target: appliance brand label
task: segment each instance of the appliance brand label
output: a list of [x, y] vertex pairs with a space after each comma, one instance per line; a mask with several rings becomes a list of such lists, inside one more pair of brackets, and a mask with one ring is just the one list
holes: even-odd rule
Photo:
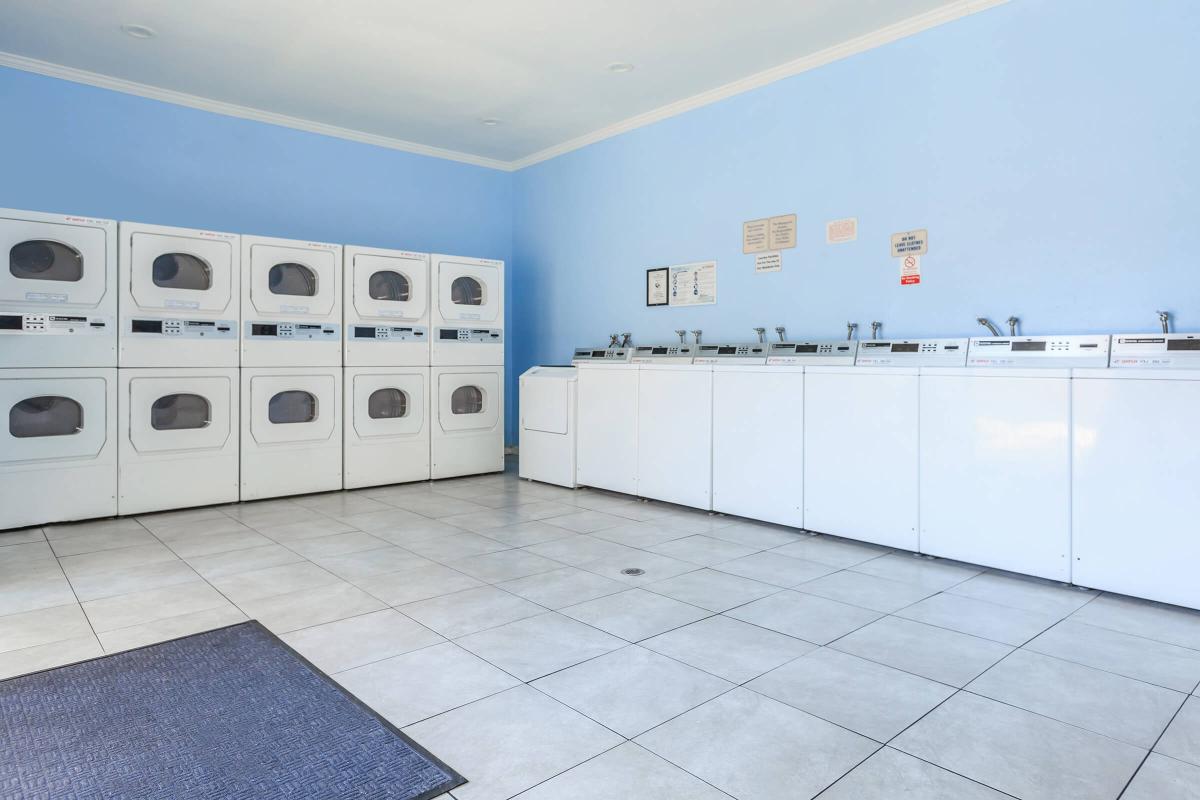
[[47, 303], [64, 303], [68, 302], [69, 296], [66, 294], [30, 292], [25, 294], [25, 299], [29, 301]]

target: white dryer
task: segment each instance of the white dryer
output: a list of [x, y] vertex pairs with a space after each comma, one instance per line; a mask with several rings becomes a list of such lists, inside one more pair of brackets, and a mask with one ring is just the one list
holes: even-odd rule
[[239, 375], [236, 367], [186, 369], [154, 368], [118, 370], [119, 426], [118, 513], [125, 515], [238, 501], [239, 495]]
[[1195, 483], [1200, 470], [1200, 416], [1200, 334], [1126, 334], [1112, 336], [1110, 369], [1073, 369], [1072, 394], [1073, 471], [1072, 475], [1073, 583], [1193, 608], [1200, 608], [1200, 580], [1196, 577], [1200, 557], [1200, 536], [1196, 536], [1196, 521], [1200, 516], [1200, 496]]
[[431, 367], [431, 393], [434, 410], [431, 437], [431, 477], [435, 479], [500, 471], [504, 470], [504, 398], [503, 389], [504, 369], [500, 366], [475, 366], [441, 367]]
[[463, 365], [504, 365], [504, 261], [468, 258], [435, 254], [431, 258], [431, 322], [433, 329], [430, 363], [434, 366]]
[[241, 363], [243, 367], [308, 366], [340, 366], [342, 362], [342, 249], [339, 245], [249, 236], [242, 236]]
[[247, 500], [342, 489], [342, 369], [338, 367], [283, 367], [279, 368], [241, 368], [241, 500]]
[[118, 366], [123, 367], [236, 367], [239, 363], [238, 311], [240, 295], [240, 253], [238, 235], [125, 222], [119, 224], [120, 325]]
[[953, 366], [965, 365], [968, 339], [860, 341], [854, 366], [805, 366], [804, 515], [806, 529], [913, 551], [918, 550], [919, 367], [934, 365]]
[[7, 269], [0, 270], [0, 367], [115, 367], [117, 363], [117, 227], [114, 221], [0, 208], [0, 251], [7, 255]]
[[430, 479], [430, 432], [429, 395], [430, 375], [428, 366], [408, 367], [348, 367], [344, 369], [344, 488], [349, 489]]
[[971, 338], [966, 368], [921, 367], [920, 376], [919, 548], [920, 552], [1066, 582], [1071, 574], [1071, 367], [1107, 368], [1110, 336], [1085, 336]]
[[346, 246], [343, 257], [345, 311], [344, 320], [344, 364], [348, 367], [375, 366], [428, 366], [430, 362], [429, 309], [429, 255], [402, 251]]
[[5, 426], [0, 439], [0, 530], [70, 520], [112, 516], [117, 513], [117, 369], [107, 368], [0, 369], [0, 408], [4, 413]]
[[577, 402], [578, 370], [573, 366], [535, 366], [523, 373], [519, 380], [519, 477], [572, 488], [576, 487], [577, 453]]

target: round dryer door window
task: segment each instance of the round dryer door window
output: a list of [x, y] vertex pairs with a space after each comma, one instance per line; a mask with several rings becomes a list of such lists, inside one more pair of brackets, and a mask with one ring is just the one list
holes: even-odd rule
[[152, 280], [155, 285], [162, 288], [204, 291], [212, 288], [212, 270], [210, 265], [202, 259], [187, 253], [165, 253], [155, 258], [152, 264]]
[[162, 431], [173, 430], [189, 430], [207, 427], [211, 422], [211, 406], [208, 400], [200, 395], [188, 393], [179, 393], [160, 397], [151, 405], [151, 426], [156, 430]]
[[317, 273], [305, 265], [292, 262], [274, 264], [270, 269], [268, 275], [268, 288], [273, 294], [284, 295], [314, 297], [317, 293]]
[[481, 282], [470, 276], [460, 276], [451, 282], [451, 298], [453, 303], [457, 305], [480, 306], [484, 301], [484, 289]]
[[9, 432], [15, 438], [29, 438], [73, 435], [79, 433], [83, 426], [83, 408], [76, 400], [60, 396], [38, 396], [22, 400], [12, 406], [9, 413]]
[[302, 390], [290, 390], [277, 393], [270, 398], [268, 406], [268, 419], [273, 424], [296, 424], [313, 422], [317, 417], [317, 400], [315, 396]]
[[9, 273], [17, 278], [31, 280], [77, 282], [83, 278], [83, 256], [79, 251], [65, 244], [50, 240], [28, 240], [16, 244], [9, 251]]
[[482, 413], [484, 404], [484, 396], [482, 390], [475, 386], [462, 386], [453, 391], [451, 399], [451, 412], [456, 415], [477, 414]]
[[368, 399], [368, 416], [372, 419], [399, 419], [408, 415], [409, 399], [407, 393], [395, 388], [384, 388], [372, 392]]
[[372, 299], [390, 302], [408, 302], [411, 296], [411, 285], [409, 279], [403, 274], [392, 271], [377, 271], [370, 276], [368, 283], [369, 294]]

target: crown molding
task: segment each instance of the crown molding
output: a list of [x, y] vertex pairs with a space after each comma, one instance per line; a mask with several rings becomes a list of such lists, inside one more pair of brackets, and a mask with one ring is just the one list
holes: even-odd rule
[[0, 65], [20, 70], [228, 116], [255, 121], [420, 155], [455, 161], [510, 172], [513, 168], [510, 162], [369, 133], [225, 102], [173, 90], [166, 89], [0, 51]]
[[809, 55], [672, 103], [512, 161], [506, 161], [422, 144], [220, 101], [0, 51], [0, 65], [16, 69], [233, 117], [255, 121], [425, 156], [450, 160], [502, 171], [516, 171], [613, 137], [887, 44], [958, 19], [1004, 4], [1010, 0], [958, 0], [950, 4], [904, 20]]
[[519, 170], [604, 140], [687, 112], [866, 51], [1008, 2], [1008, 0], [959, 0], [949, 5], [912, 17], [806, 56], [644, 113], [510, 162], [510, 169]]

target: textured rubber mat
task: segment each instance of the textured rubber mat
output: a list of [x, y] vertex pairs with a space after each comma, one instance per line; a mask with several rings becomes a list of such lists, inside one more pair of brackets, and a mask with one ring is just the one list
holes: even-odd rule
[[6, 799], [87, 800], [193, 800], [330, 799], [429, 800], [466, 781], [349, 694], [255, 621], [236, 625], [0, 682], [0, 796]]

